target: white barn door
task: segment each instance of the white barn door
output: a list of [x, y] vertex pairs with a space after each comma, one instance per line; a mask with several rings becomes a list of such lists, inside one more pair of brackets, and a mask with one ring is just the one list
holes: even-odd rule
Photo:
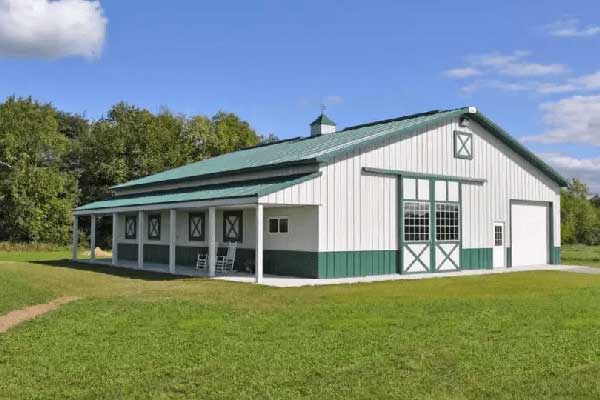
[[461, 215], [459, 182], [453, 181], [437, 180], [435, 183], [435, 230], [433, 239], [435, 244], [435, 271], [439, 272], [460, 271], [460, 228]]
[[539, 265], [548, 263], [549, 253], [549, 208], [546, 203], [520, 202], [513, 202], [511, 206], [511, 232], [512, 266], [518, 266]]
[[431, 268], [431, 215], [430, 192], [430, 180], [422, 179], [403, 178], [402, 181], [402, 253], [402, 272], [407, 273], [430, 272]]
[[460, 256], [461, 240], [460, 223], [461, 219], [459, 182], [454, 181], [403, 177], [400, 182], [402, 186], [400, 242], [401, 246], [401, 273], [444, 272], [460, 270]]

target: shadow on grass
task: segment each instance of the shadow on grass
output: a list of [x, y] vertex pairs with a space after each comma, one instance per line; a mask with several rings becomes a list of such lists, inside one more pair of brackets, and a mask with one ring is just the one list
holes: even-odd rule
[[133, 279], [138, 279], [150, 281], [167, 281], [187, 279], [191, 279], [191, 277], [174, 275], [155, 271], [148, 271], [109, 266], [110, 265], [102, 265], [74, 262], [67, 259], [61, 260], [37, 261], [30, 261], [30, 263], [53, 267], [67, 268], [76, 270], [93, 272]]

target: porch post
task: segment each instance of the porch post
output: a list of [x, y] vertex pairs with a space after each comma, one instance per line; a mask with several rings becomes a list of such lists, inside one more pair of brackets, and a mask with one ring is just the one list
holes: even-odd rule
[[145, 224], [144, 217], [144, 212], [139, 210], [138, 215], [138, 230], [137, 234], [138, 248], [138, 268], [143, 270], [144, 256], [143, 242], [144, 234], [144, 228]]
[[208, 253], [209, 275], [211, 277], [215, 277], [216, 252], [216, 211], [215, 207], [209, 207], [208, 220]]
[[263, 279], [263, 204], [258, 204], [256, 208], [256, 238], [255, 261], [255, 283], [262, 283]]
[[171, 208], [170, 212], [170, 216], [169, 220], [170, 224], [170, 228], [169, 233], [170, 233], [169, 252], [169, 273], [175, 273], [176, 249], [176, 210]]
[[72, 239], [72, 260], [75, 261], [78, 259], [78, 244], [79, 238], [78, 219], [78, 215], [73, 215]]
[[112, 263], [113, 265], [117, 265], [118, 261], [118, 253], [117, 255], [118, 249], [117, 237], [118, 235], [118, 218], [117, 213], [113, 213], [112, 216], [112, 224], [113, 222], [112, 229]]
[[95, 253], [96, 241], [96, 218], [93, 214], [89, 217], [91, 218], [90, 227], [90, 259], [94, 261], [96, 257]]

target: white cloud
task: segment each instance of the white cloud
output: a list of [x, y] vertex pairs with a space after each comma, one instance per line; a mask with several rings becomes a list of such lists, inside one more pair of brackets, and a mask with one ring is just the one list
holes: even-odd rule
[[582, 26], [579, 20], [575, 18], [565, 18], [545, 26], [543, 29], [548, 35], [556, 37], [568, 38], [579, 37], [590, 37], [600, 35], [600, 25], [594, 25]]
[[72, 0], [0, 0], [0, 56], [9, 57], [27, 57], [56, 58], [72, 56], [82, 56], [88, 58], [94, 58], [100, 55], [105, 37], [107, 20], [100, 5], [99, 1]]
[[541, 153], [542, 158], [559, 171], [563, 175], [567, 178], [578, 178], [588, 185], [592, 193], [600, 194], [600, 158], [581, 159], [558, 153]]
[[509, 82], [500, 80], [490, 79], [481, 79], [483, 80], [478, 80], [471, 83], [462, 87], [462, 91], [469, 93], [471, 93], [484, 88], [496, 89], [501, 91], [510, 92], [520, 92], [529, 91], [533, 90], [533, 86], [534, 84], [526, 82]]
[[550, 83], [541, 83], [536, 86], [535, 91], [542, 94], [551, 94], [571, 92], [578, 90], [578, 86], [572, 83]]
[[463, 68], [456, 68], [447, 70], [443, 73], [447, 76], [452, 78], [456, 78], [460, 79], [465, 78], [481, 75], [481, 71], [475, 68], [469, 67], [465, 67]]
[[472, 92], [486, 88], [497, 89], [502, 91], [517, 92], [531, 91], [541, 94], [553, 94], [583, 92], [588, 92], [600, 90], [600, 70], [593, 73], [567, 79], [561, 82], [542, 82], [538, 80], [515, 80], [509, 81], [497, 79], [478, 79], [464, 86], [462, 90], [466, 92]]
[[461, 79], [478, 77], [476, 80], [464, 86], [462, 90], [466, 92], [472, 92], [484, 88], [491, 88], [506, 91], [537, 91], [541, 93], [553, 93], [569, 91], [571, 87], [567, 88], [550, 83], [540, 83], [536, 81], [523, 80], [518, 78], [530, 78], [561, 74], [569, 70], [564, 64], [543, 64], [530, 62], [525, 59], [532, 53], [525, 51], [515, 51], [509, 54], [495, 52], [471, 56], [466, 58], [467, 66], [455, 68], [444, 71], [445, 75], [450, 78]]
[[344, 99], [343, 96], [337, 95], [329, 95], [323, 98], [323, 104], [328, 106], [335, 105], [343, 103]]
[[600, 146], [600, 95], [594, 96], [576, 96], [565, 98], [555, 102], [551, 102], [543, 103], [540, 107], [543, 114], [543, 121], [548, 127], [547, 132], [539, 135], [525, 137], [523, 141], [542, 143], [579, 143]]
[[558, 74], [568, 71], [565, 65], [559, 64], [547, 64], [533, 63], [523, 60], [531, 54], [526, 51], [516, 51], [511, 54], [502, 54], [497, 52], [473, 56], [467, 59], [470, 65], [488, 68], [490, 72], [494, 72], [500, 75], [515, 77], [540, 76]]
[[590, 74], [568, 79], [566, 82], [560, 83], [542, 83], [536, 86], [536, 91], [543, 94], [562, 93], [580, 91], [592, 91], [600, 89], [600, 71]]

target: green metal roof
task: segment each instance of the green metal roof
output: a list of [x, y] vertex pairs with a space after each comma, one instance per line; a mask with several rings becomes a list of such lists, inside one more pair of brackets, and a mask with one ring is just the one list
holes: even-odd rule
[[194, 188], [164, 191], [157, 191], [150, 194], [143, 194], [128, 196], [121, 196], [95, 202], [84, 205], [75, 209], [75, 211], [81, 211], [156, 204], [174, 203], [220, 199], [237, 198], [258, 197], [267, 195], [314, 178], [320, 175], [319, 172], [310, 174], [296, 175], [252, 181], [244, 181], [227, 184], [209, 185]]
[[325, 125], [336, 125], [334, 121], [333, 121], [323, 113], [318, 117], [310, 124], [311, 126], [316, 124]]
[[127, 182], [114, 187], [115, 190], [133, 187], [188, 180], [201, 177], [232, 174], [259, 169], [280, 168], [288, 166], [329, 162], [335, 157], [346, 153], [357, 148], [380, 143], [392, 136], [400, 136], [409, 134], [428, 125], [439, 123], [450, 118], [465, 115], [479, 122], [498, 138], [546, 174], [561, 186], [566, 186], [566, 181], [558, 173], [496, 125], [480, 113], [469, 113], [469, 108], [461, 108], [456, 110], [434, 111], [360, 125], [348, 128], [333, 134], [290, 139], [250, 148], [226, 154]]

